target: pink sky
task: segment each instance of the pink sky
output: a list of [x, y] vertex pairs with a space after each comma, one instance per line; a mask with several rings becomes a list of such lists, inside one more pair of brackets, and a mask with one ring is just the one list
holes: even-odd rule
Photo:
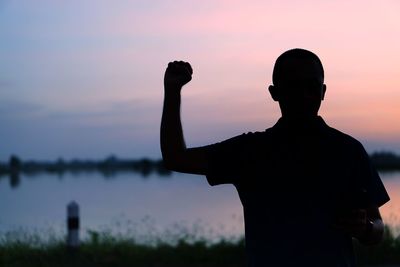
[[[279, 116], [278, 106], [270, 98], [266, 90], [271, 81], [272, 66], [276, 57], [285, 50], [296, 47], [310, 49], [320, 56], [325, 67], [328, 92], [321, 113], [331, 125], [362, 140], [369, 150], [390, 149], [400, 152], [400, 52], [400, 1], [190, 1], [119, 1], [115, 3], [107, 1], [77, 1], [59, 2], [42, 0], [38, 1], [5, 2], [0, 8], [0, 33], [5, 41], [0, 44], [0, 94], [2, 110], [0, 120], [10, 126], [1, 133], [7, 144], [1, 157], [14, 153], [31, 157], [80, 156], [106, 155], [112, 153], [129, 156], [159, 155], [158, 132], [162, 98], [162, 76], [168, 61], [178, 59], [190, 61], [194, 69], [193, 81], [184, 89], [183, 118], [188, 145], [202, 145], [248, 131], [261, 130], [272, 125]], [[37, 145], [48, 142], [47, 151]], [[85, 147], [75, 144], [84, 141]]]

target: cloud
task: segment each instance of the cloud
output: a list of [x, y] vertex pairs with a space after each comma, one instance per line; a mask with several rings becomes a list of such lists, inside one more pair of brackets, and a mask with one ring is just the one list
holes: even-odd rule
[[52, 120], [62, 121], [69, 124], [85, 126], [83, 125], [92, 126], [112, 126], [132, 124], [150, 124], [155, 116], [159, 116], [161, 107], [159, 103], [153, 99], [129, 99], [131, 100], [100, 102], [80, 106], [75, 108], [61, 109], [57, 110], [57, 109], [47, 112], [46, 117]]
[[[44, 110], [43, 106], [30, 102], [19, 100], [14, 100], [0, 99], [0, 118], [11, 118], [9, 119], [20, 117], [31, 117], [43, 111]], [[2, 87], [2, 83], [0, 83], [0, 88]], [[7, 83], [6, 86], [8, 86]]]

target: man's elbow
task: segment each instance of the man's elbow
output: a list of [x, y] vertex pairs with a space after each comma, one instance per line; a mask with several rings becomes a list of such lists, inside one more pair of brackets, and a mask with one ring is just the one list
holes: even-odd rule
[[179, 155], [173, 154], [168, 155], [164, 154], [162, 155], [163, 163], [165, 168], [171, 171], [179, 171], [182, 164], [181, 161], [182, 161], [180, 156], [179, 158]]
[[174, 161], [170, 159], [167, 159], [163, 157], [163, 164], [166, 169], [172, 171], [176, 171], [177, 167], [177, 163]]

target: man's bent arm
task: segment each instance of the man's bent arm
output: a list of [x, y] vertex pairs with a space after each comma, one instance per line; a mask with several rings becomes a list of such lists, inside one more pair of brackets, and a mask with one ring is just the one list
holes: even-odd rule
[[181, 100], [181, 92], [182, 86], [191, 80], [191, 73], [188, 75], [188, 68], [192, 69], [188, 63], [180, 62], [174, 62], [169, 64], [165, 74], [164, 83], [165, 94], [164, 97], [164, 103], [161, 123], [160, 138], [161, 149], [162, 155], [166, 168], [176, 171], [197, 174], [205, 174], [207, 166], [206, 161], [206, 153], [204, 148], [195, 148], [187, 149], [185, 144], [182, 127], [180, 114]]
[[379, 211], [379, 208], [375, 207], [371, 207], [367, 209], [367, 220], [370, 221], [369, 224], [367, 231], [364, 232], [364, 235], [358, 237], [358, 240], [362, 243], [366, 245], [373, 245], [377, 244], [382, 240], [384, 231], [384, 224]]
[[362, 209], [352, 210], [352, 212], [338, 218], [336, 223], [334, 225], [335, 228], [341, 230], [346, 233], [355, 238], [360, 242], [366, 245], [373, 245], [377, 244], [382, 240], [383, 236], [384, 228], [384, 224], [379, 211], [379, 208], [375, 206], [371, 206], [366, 209]]

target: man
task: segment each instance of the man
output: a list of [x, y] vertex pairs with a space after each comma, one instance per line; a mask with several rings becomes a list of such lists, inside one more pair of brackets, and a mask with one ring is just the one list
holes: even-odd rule
[[195, 148], [186, 148], [180, 118], [180, 93], [183, 86], [191, 80], [192, 69], [189, 63], [176, 61], [169, 64], [164, 77], [165, 95], [161, 127], [161, 148], [165, 166], [175, 171], [205, 175], [211, 185], [231, 183], [236, 187], [244, 209], [246, 248], [249, 266], [355, 266], [355, 259], [352, 245], [352, 237], [365, 244], [376, 244], [382, 239], [384, 225], [378, 208], [390, 200], [377, 173], [370, 163], [368, 156], [363, 147], [357, 140], [328, 126], [318, 114], [321, 102], [325, 97], [324, 71], [320, 59], [312, 52], [302, 49], [295, 49], [284, 52], [276, 61], [273, 73], [273, 85], [269, 85], [269, 91], [274, 101], [278, 101], [282, 116], [274, 126], [262, 132], [244, 134], [213, 145]]

